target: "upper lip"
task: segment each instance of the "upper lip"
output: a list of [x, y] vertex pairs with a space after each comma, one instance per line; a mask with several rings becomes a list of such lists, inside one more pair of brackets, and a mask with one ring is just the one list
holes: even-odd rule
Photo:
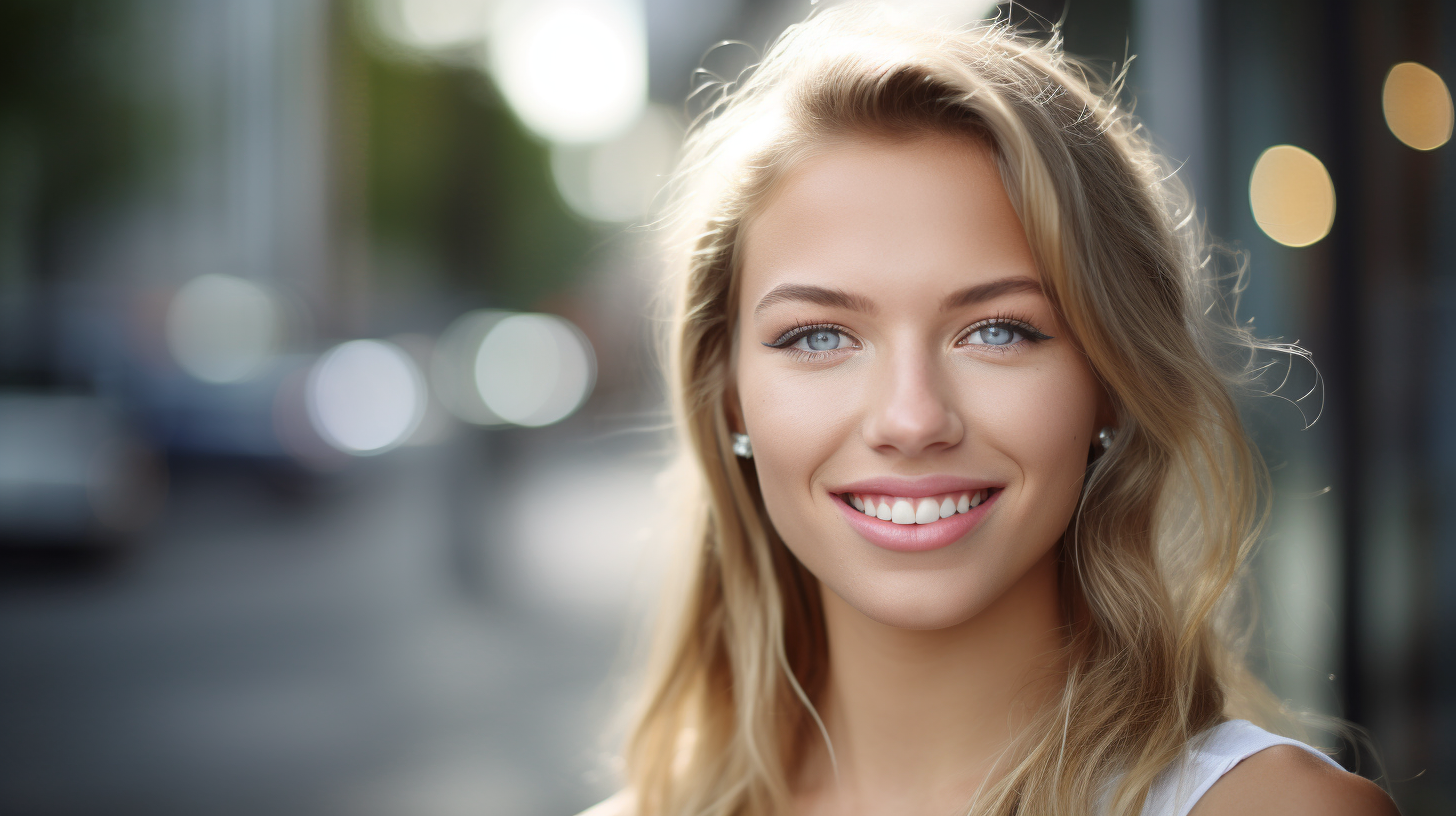
[[869, 478], [832, 487], [830, 492], [886, 495], [899, 497], [914, 498], [957, 492], [970, 492], [988, 488], [1001, 488], [1005, 484], [992, 480], [971, 478], [952, 475], [928, 475], [917, 477], [882, 476]]

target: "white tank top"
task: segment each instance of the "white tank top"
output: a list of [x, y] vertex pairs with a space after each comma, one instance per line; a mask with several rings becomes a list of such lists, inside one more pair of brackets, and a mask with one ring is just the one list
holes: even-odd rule
[[[1201, 797], [1217, 780], [1241, 761], [1263, 749], [1278, 745], [1292, 745], [1307, 751], [1339, 769], [1339, 764], [1318, 749], [1298, 741], [1270, 733], [1246, 720], [1231, 720], [1209, 728], [1194, 739], [1180, 761], [1162, 772], [1150, 789], [1140, 816], [1186, 816]], [[625, 792], [621, 792], [578, 816], [626, 816], [631, 813], [630, 800]], [[1117, 782], [1115, 778], [1106, 793], [1109, 797]], [[1106, 813], [1105, 800], [1099, 812]]]
[[1292, 745], [1307, 751], [1339, 769], [1339, 764], [1319, 750], [1302, 742], [1270, 733], [1246, 720], [1233, 720], [1211, 727], [1195, 738], [1181, 760], [1168, 768], [1154, 781], [1142, 812], [1142, 816], [1186, 816], [1203, 794], [1222, 776], [1244, 759], [1266, 748], [1278, 745]]

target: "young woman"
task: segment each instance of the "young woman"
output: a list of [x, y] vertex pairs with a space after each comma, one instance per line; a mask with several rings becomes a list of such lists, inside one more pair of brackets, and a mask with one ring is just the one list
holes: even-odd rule
[[1307, 745], [1264, 731], [1290, 725], [1241, 662], [1230, 601], [1258, 528], [1264, 472], [1240, 425], [1232, 394], [1256, 341], [1231, 321], [1183, 190], [1123, 111], [1057, 48], [995, 25], [955, 31], [899, 20], [892, 11], [839, 7], [789, 30], [746, 81], [725, 93], [689, 136], [675, 216], [685, 235], [671, 335], [670, 376], [685, 457], [680, 476], [693, 526], [682, 540], [681, 596], [666, 603], [646, 693], [625, 753], [626, 789], [592, 812], [625, 816], [792, 814], [1393, 814], [1385, 794]]

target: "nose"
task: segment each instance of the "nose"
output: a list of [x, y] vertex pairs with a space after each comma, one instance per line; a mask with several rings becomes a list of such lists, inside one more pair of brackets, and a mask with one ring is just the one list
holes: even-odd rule
[[960, 442], [964, 432], [964, 424], [956, 409], [949, 373], [938, 367], [930, 352], [905, 352], [880, 361], [870, 392], [870, 402], [863, 428], [864, 440], [874, 449], [909, 456], [915, 456], [952, 447]]

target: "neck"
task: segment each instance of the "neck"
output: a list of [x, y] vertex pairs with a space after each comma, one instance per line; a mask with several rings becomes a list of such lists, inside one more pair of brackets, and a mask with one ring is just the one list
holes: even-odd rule
[[1062, 674], [1058, 658], [1064, 635], [1059, 603], [1056, 557], [1052, 551], [988, 607], [957, 626], [928, 631], [900, 629], [871, 620], [828, 590], [823, 593], [831, 672], [821, 710], [836, 753], [838, 780], [822, 746], [808, 759], [801, 780], [806, 812], [933, 812], [969, 804], [979, 787], [998, 773], [997, 760], [1018, 734], [1060, 692]]

